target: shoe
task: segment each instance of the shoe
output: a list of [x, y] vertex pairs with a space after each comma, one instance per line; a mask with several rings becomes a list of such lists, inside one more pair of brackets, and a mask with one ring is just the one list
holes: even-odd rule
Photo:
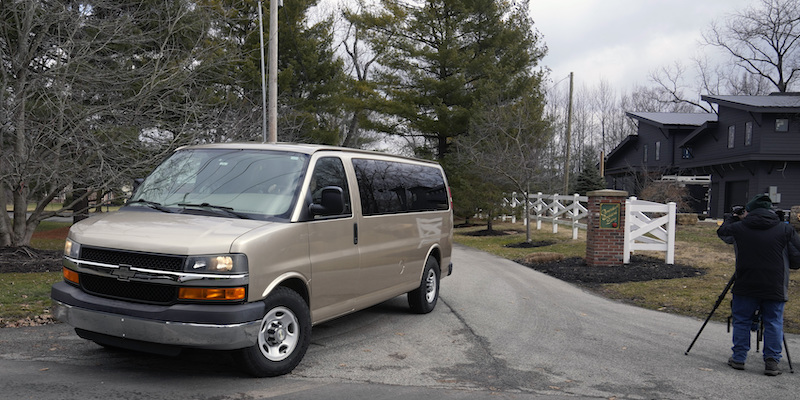
[[779, 362], [773, 358], [769, 358], [765, 360], [765, 369], [764, 374], [770, 376], [776, 376], [781, 374], [782, 372], [779, 368]]
[[732, 357], [728, 360], [727, 364], [734, 369], [740, 370], [744, 370], [745, 368], [745, 363], [741, 362], [734, 361]]

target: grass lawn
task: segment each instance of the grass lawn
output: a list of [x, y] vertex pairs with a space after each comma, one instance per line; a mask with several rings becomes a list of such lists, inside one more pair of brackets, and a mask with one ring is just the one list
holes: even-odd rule
[[[604, 284], [594, 290], [606, 297], [646, 308], [705, 319], [734, 272], [735, 258], [732, 246], [723, 243], [716, 235], [717, 224], [713, 222], [702, 222], [696, 225], [677, 225], [675, 263], [704, 269], [707, 273], [697, 277], [611, 284]], [[521, 224], [495, 223], [493, 229], [509, 233], [503, 236], [469, 236], [469, 232], [484, 230], [486, 225], [455, 228], [455, 242], [513, 260], [522, 259], [525, 255], [535, 252], [557, 252], [569, 256], [585, 257], [585, 231], [580, 231], [579, 240], [572, 240], [571, 230], [565, 226], [559, 226], [558, 233], [552, 234], [552, 225], [542, 224], [542, 230], [531, 229], [531, 241], [555, 241], [553, 245], [534, 248], [509, 248], [503, 246], [525, 241], [525, 227]], [[785, 331], [800, 334], [800, 272], [793, 272], [790, 281], [790, 299], [785, 308]], [[714, 320], [724, 322], [729, 314], [730, 293], [714, 314]], [[664, 259], [664, 252], [639, 252], [654, 257]]]
[[[43, 316], [49, 316], [50, 301], [50, 288], [52, 284], [62, 279], [61, 271], [41, 273], [0, 273], [0, 328], [6, 324], [21, 320], [25, 323], [35, 323]], [[43, 250], [59, 250], [63, 249], [66, 232], [71, 224], [46, 221], [40, 224], [32, 240], [32, 247]]]

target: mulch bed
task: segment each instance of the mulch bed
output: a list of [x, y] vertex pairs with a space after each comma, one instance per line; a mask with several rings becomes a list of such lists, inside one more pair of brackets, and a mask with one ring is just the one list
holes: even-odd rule
[[[587, 265], [583, 257], [574, 257], [554, 261], [550, 260], [540, 263], [529, 263], [522, 260], [514, 260], [518, 263], [561, 280], [587, 287], [593, 288], [605, 283], [617, 283], [647, 281], [659, 279], [670, 279], [692, 277], [704, 275], [705, 271], [688, 265], [676, 264], [668, 264], [664, 261], [653, 257], [638, 255], [632, 255], [629, 264], [622, 264], [611, 267], [591, 267]], [[537, 248], [556, 244], [552, 241], [534, 241], [508, 244], [504, 247], [515, 248]], [[516, 234], [520, 232], [496, 230], [489, 231], [485, 229], [467, 233], [467, 235], [480, 237], [491, 236], [502, 236]]]
[[587, 265], [583, 257], [574, 257], [556, 261], [551, 261], [544, 263], [527, 263], [521, 259], [516, 261], [521, 264], [564, 281], [594, 288], [600, 284], [646, 281], [660, 279], [669, 279], [700, 276], [705, 274], [704, 270], [681, 264], [668, 264], [657, 258], [639, 255], [633, 255], [629, 264], [624, 264], [608, 267], [592, 267]]
[[25, 273], [34, 272], [54, 272], [61, 270], [61, 265], [63, 252], [59, 251], [54, 251], [34, 249], [29, 247], [0, 247], [0, 273], [4, 273], [21, 272]]

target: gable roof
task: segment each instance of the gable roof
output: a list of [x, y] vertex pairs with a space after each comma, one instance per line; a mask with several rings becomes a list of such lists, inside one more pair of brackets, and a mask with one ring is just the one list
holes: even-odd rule
[[677, 147], [682, 148], [693, 142], [698, 137], [708, 132], [712, 134], [716, 133], [717, 125], [715, 121], [711, 123], [706, 123], [700, 126], [689, 134], [684, 140], [679, 143]]
[[619, 143], [607, 156], [607, 160], [612, 160], [617, 154], [622, 152], [624, 148], [630, 145], [635, 145], [638, 141], [638, 135], [629, 135]]
[[790, 94], [775, 94], [764, 96], [748, 96], [728, 95], [724, 96], [712, 95], [702, 95], [701, 99], [710, 103], [715, 103], [721, 106], [750, 111], [779, 113], [792, 112], [800, 112], [800, 94], [792, 93]]
[[717, 115], [712, 113], [682, 113], [636, 112], [627, 112], [626, 115], [648, 124], [661, 128], [689, 128], [698, 127], [709, 122], [717, 121]]

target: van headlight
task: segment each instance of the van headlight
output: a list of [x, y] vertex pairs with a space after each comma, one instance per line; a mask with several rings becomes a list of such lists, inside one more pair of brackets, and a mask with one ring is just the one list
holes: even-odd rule
[[71, 240], [71, 239], [67, 238], [65, 242], [64, 251], [64, 256], [77, 259], [80, 254], [80, 244]]
[[248, 264], [246, 255], [242, 254], [221, 254], [217, 255], [210, 255], [190, 256], [187, 258], [184, 270], [185, 272], [204, 273], [246, 273], [248, 270]]

